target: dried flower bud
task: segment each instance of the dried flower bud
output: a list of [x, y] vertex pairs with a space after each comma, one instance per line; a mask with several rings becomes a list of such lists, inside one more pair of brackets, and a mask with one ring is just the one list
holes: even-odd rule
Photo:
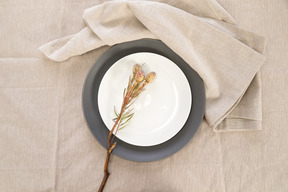
[[151, 72], [147, 75], [146, 80], [146, 82], [149, 83], [153, 82], [156, 76], [156, 73], [155, 72]]
[[145, 74], [143, 70], [141, 70], [137, 72], [135, 78], [136, 82], [139, 83], [143, 81], [145, 77]]
[[133, 73], [135, 74], [142, 69], [141, 65], [137, 64], [136, 63], [133, 67]]

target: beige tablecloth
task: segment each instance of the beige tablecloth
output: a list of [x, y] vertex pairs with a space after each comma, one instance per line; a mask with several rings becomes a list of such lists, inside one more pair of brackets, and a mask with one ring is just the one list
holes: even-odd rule
[[[96, 191], [102, 178], [105, 150], [93, 137], [86, 126], [81, 107], [81, 92], [86, 75], [95, 60], [110, 47], [106, 46], [60, 63], [57, 63], [45, 58], [37, 48], [49, 41], [80, 32], [86, 25], [81, 16], [84, 10], [104, 1], [83, 1], [33, 0], [25, 1], [17, 0], [11, 1], [5, 0], [0, 2], [0, 126], [0, 191]], [[262, 108], [263, 114], [262, 131], [223, 133], [215, 133], [204, 120], [194, 138], [181, 151], [170, 157], [160, 161], [148, 163], [135, 163], [113, 156], [110, 169], [111, 175], [105, 189], [107, 191], [181, 191], [213, 191], [217, 192], [232, 191], [287, 191], [288, 165], [287, 161], [288, 129], [287, 85], [288, 35], [287, 21], [288, 17], [288, 3], [284, 0], [275, 1], [221, 0], [218, 2], [232, 15], [225, 17], [225, 21], [234, 23], [233, 17], [240, 27], [267, 37], [268, 42], [264, 55], [268, 58], [261, 68], [262, 90]], [[200, 5], [181, 0], [174, 5], [196, 14], [201, 14]], [[200, 1], [208, 6], [211, 1]], [[216, 16], [212, 13], [204, 17]]]

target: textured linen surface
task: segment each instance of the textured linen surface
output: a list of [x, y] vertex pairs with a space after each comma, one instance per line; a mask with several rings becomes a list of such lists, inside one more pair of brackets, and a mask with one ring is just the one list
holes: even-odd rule
[[[230, 15], [222, 10], [220, 12], [216, 9], [219, 4], [214, 1], [210, 1], [209, 6], [202, 6], [201, 13], [207, 13], [215, 11], [214, 19], [198, 16], [176, 7], [163, 3], [147, 1], [111, 1], [85, 10], [83, 17], [87, 26], [77, 34], [55, 40], [40, 47], [40, 50], [49, 58], [56, 61], [63, 61], [73, 56], [81, 54], [104, 45], [113, 45], [124, 42], [144, 38], [156, 38], [161, 40], [184, 59], [201, 76], [205, 84], [206, 96], [206, 102], [205, 117], [211, 127], [218, 131], [261, 130], [261, 92], [260, 75], [254, 76], [259, 70], [264, 61], [265, 57], [257, 52], [263, 53], [265, 45], [265, 38], [239, 28], [237, 26], [222, 22], [228, 17], [231, 21]], [[240, 103], [241, 97], [244, 97], [244, 101]], [[253, 83], [249, 86], [255, 76]], [[248, 93], [244, 95], [247, 89]]]
[[[104, 3], [104, 1], [92, 0], [81, 1], [77, 0], [66, 1], [52, 0], [48, 1], [40, 0], [5, 0], [0, 2], [0, 151], [0, 191], [6, 192], [41, 191], [51, 191], [88, 192], [97, 191], [103, 175], [103, 167], [106, 151], [93, 137], [86, 126], [81, 107], [81, 92], [86, 75], [96, 59], [110, 47], [105, 46], [82, 55], [73, 57], [61, 63], [52, 61], [43, 56], [38, 47], [50, 41], [77, 33], [87, 26], [82, 17], [84, 10]], [[267, 0], [218, 0], [219, 4], [213, 1], [190, 1], [186, 0], [172, 1], [161, 1], [199, 17], [205, 17], [204, 21], [213, 27], [230, 37], [239, 37], [234, 29], [239, 27], [266, 37], [267, 43], [264, 54], [267, 58], [260, 70], [261, 74], [262, 96], [248, 90], [242, 98], [244, 112], [250, 106], [249, 102], [254, 98], [255, 105], [259, 106], [259, 96], [262, 103], [262, 131], [227, 132], [223, 133], [213, 132], [207, 121], [203, 121], [194, 138], [181, 150], [172, 156], [160, 161], [148, 163], [134, 163], [112, 155], [111, 172], [105, 191], [168, 192], [184, 192], [197, 191], [230, 192], [245, 191], [282, 192], [288, 189], [288, 151], [287, 147], [288, 143], [288, 98], [288, 65], [288, 25], [288, 4], [286, 0], [273, 1]], [[234, 111], [240, 104], [230, 113], [232, 120], [225, 119], [223, 123], [234, 124], [237, 119], [233, 119]], [[262, 51], [260, 44], [253, 43], [248, 45], [258, 52]], [[257, 75], [249, 88], [255, 84], [255, 90], [260, 88]], [[212, 6], [214, 11], [206, 12], [205, 8]], [[238, 39], [246, 45], [251, 40]], [[231, 30], [226, 29], [231, 26]]]

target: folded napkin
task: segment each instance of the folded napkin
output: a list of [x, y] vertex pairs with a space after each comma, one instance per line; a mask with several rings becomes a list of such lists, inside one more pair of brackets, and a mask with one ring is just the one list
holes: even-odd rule
[[262, 54], [265, 47], [266, 39], [263, 37], [238, 27], [231, 16], [214, 0], [208, 0], [206, 1], [198, 0], [170, 2], [171, 1], [163, 2], [136, 0], [138, 1], [110, 1], [85, 10], [83, 18], [87, 25], [83, 30], [73, 35], [55, 40], [38, 48], [49, 58], [56, 61], [63, 61], [73, 56], [82, 54], [105, 45], [113, 45], [124, 42], [145, 38], [159, 39], [185, 60], [201, 77], [204, 82], [206, 94], [206, 101], [205, 118], [214, 131], [226, 131], [261, 130], [261, 121], [262, 117], [261, 104], [261, 83], [259, 69], [266, 59]]

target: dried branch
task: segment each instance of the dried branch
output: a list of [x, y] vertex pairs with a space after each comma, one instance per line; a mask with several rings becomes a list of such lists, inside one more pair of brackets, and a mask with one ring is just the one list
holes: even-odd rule
[[114, 111], [116, 118], [113, 119], [114, 123], [114, 125], [110, 131], [108, 135], [107, 142], [107, 147], [106, 160], [104, 166], [104, 175], [100, 186], [98, 190], [98, 192], [102, 192], [104, 188], [110, 174], [108, 170], [109, 161], [113, 150], [116, 146], [116, 142], [114, 142], [115, 137], [118, 131], [124, 128], [128, 125], [134, 114], [133, 112], [132, 114], [133, 109], [129, 109], [135, 101], [135, 100], [144, 89], [143, 89], [146, 85], [146, 84], [151, 82], [155, 79], [156, 75], [156, 73], [152, 72], [148, 74], [145, 79], [145, 74], [140, 65], [136, 64], [133, 68], [133, 77], [129, 76], [129, 80], [128, 83], [127, 88], [124, 89], [123, 94], [123, 100], [120, 112], [118, 114], [117, 112], [115, 107], [114, 106]]

